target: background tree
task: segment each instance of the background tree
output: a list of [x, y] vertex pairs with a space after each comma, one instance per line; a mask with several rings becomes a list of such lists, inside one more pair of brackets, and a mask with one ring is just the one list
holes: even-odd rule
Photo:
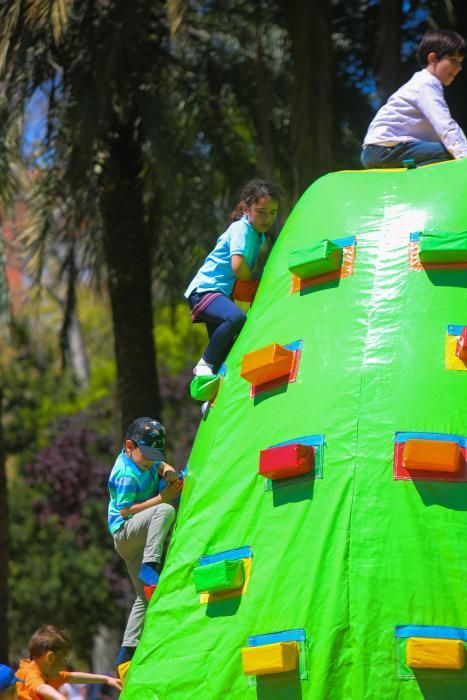
[[403, 0], [381, 0], [379, 15], [379, 28], [377, 34], [377, 39], [375, 57], [375, 72], [378, 77], [378, 90], [381, 101], [385, 101], [401, 84], [401, 47], [403, 12]]
[[292, 0], [285, 4], [289, 27], [294, 78], [291, 116], [292, 132], [292, 156], [296, 171], [295, 196], [299, 195], [318, 177], [331, 170], [333, 161], [334, 128], [333, 91], [335, 67], [333, 57], [331, 34], [331, 0], [317, 0], [313, 2], [306, 0]]

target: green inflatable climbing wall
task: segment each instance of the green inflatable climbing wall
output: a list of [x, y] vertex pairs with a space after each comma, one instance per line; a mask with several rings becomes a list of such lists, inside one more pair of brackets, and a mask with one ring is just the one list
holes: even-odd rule
[[217, 397], [201, 421], [190, 458], [178, 520], [159, 587], [148, 609], [142, 640], [131, 664], [122, 696], [123, 700], [277, 700], [464, 699], [467, 695], [467, 595], [467, 360], [463, 348], [467, 311], [467, 161], [454, 161], [416, 169], [335, 173], [314, 182], [294, 208], [273, 249], [245, 326], [229, 356]]

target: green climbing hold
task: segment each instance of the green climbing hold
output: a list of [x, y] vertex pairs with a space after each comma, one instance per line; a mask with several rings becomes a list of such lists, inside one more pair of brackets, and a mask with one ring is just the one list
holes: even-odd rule
[[242, 587], [245, 580], [243, 560], [239, 559], [237, 560], [224, 560], [201, 566], [194, 569], [193, 576], [195, 587], [197, 593], [214, 593], [222, 591], [235, 590]]
[[215, 398], [218, 391], [220, 382], [220, 376], [216, 375], [214, 377], [210, 375], [204, 376], [195, 376], [192, 381], [190, 387], [190, 393], [192, 398], [201, 401], [209, 401]]
[[329, 240], [325, 239], [318, 243], [307, 246], [303, 248], [292, 250], [289, 255], [289, 270], [299, 278], [304, 279], [325, 274], [331, 272], [339, 270], [342, 265], [343, 253], [343, 249]]
[[467, 262], [467, 231], [461, 232], [422, 232], [420, 235], [420, 242], [419, 257], [421, 262], [428, 263], [446, 263]]

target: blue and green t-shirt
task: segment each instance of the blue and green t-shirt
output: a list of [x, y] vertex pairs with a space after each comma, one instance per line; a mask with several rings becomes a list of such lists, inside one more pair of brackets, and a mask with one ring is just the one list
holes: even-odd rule
[[121, 509], [127, 508], [136, 503], [143, 502], [157, 495], [159, 478], [157, 470], [162, 462], [156, 461], [148, 470], [142, 470], [122, 450], [113, 466], [108, 483], [110, 498], [108, 510], [108, 525], [111, 535], [115, 533], [125, 521], [134, 516], [130, 515], [125, 518], [119, 513]]

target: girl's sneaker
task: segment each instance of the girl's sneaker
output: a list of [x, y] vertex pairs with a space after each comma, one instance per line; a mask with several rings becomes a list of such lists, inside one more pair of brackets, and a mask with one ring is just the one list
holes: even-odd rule
[[215, 376], [213, 369], [213, 367], [202, 358], [201, 358], [193, 370], [193, 374], [196, 376]]

